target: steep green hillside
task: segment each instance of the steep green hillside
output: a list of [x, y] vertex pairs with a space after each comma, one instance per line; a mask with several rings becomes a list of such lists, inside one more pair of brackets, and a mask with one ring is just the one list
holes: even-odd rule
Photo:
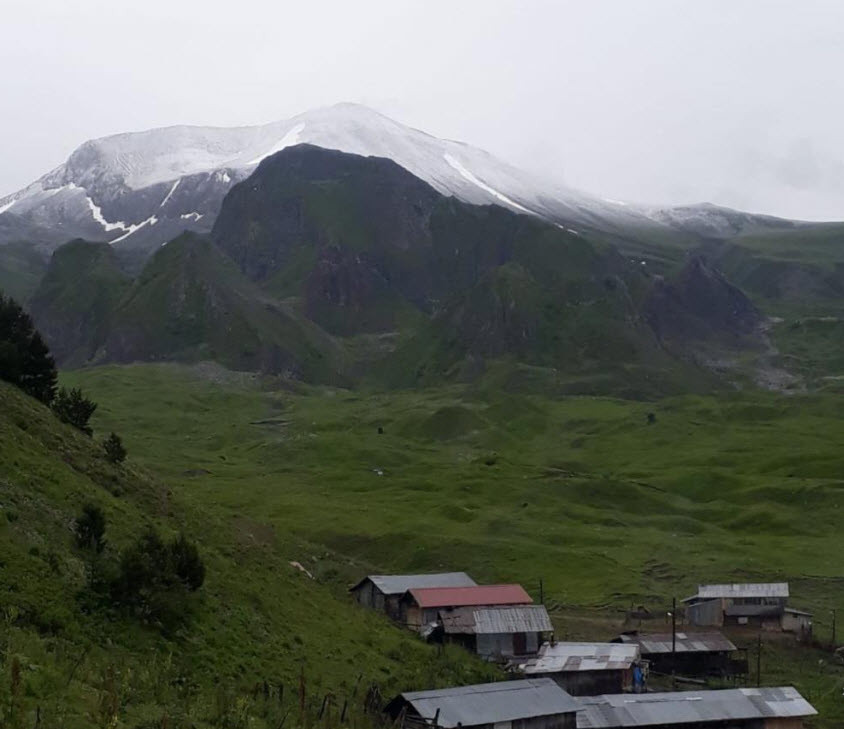
[[[609, 398], [573, 397], [558, 400], [467, 386], [387, 393], [358, 393], [332, 389], [287, 389], [277, 380], [226, 372], [217, 367], [139, 366], [78, 371], [66, 379], [85, 386], [103, 401], [97, 422], [122, 432], [134, 457], [166, 478], [180, 504], [214, 509], [222, 521], [245, 517], [343, 556], [325, 573], [340, 589], [364, 568], [393, 571], [463, 568], [482, 581], [518, 580], [535, 592], [542, 578], [559, 635], [575, 638], [608, 638], [621, 629], [626, 608], [643, 603], [660, 615], [675, 597], [691, 594], [699, 581], [789, 580], [795, 606], [814, 610], [818, 637], [829, 639], [829, 609], [844, 604], [844, 586], [837, 557], [843, 546], [839, 514], [844, 505], [841, 396], [785, 396], [749, 392], [715, 396], [682, 396], [647, 404]], [[844, 670], [828, 655], [792, 645], [773, 643], [766, 650], [763, 681], [795, 684], [824, 710], [823, 728], [844, 720], [839, 698], [844, 682]], [[741, 645], [752, 645], [756, 635], [737, 635]]]
[[85, 363], [91, 358], [107, 333], [115, 309], [121, 297], [130, 285], [130, 279], [120, 268], [116, 255], [109, 244], [75, 240], [57, 249], [53, 255], [46, 273], [31, 298], [29, 308], [36, 323], [58, 361], [68, 365]]
[[[367, 569], [245, 508], [230, 509], [205, 502], [175, 482], [165, 482], [141, 469], [145, 458], [132, 458], [123, 466], [113, 466], [104, 459], [100, 444], [59, 423], [45, 407], [0, 382], [0, 663], [0, 725], [12, 727], [48, 726], [81, 727], [224, 726], [252, 717], [249, 726], [274, 727], [290, 710], [297, 716], [299, 675], [304, 671], [309, 712], [316, 712], [326, 691], [335, 692], [333, 713], [357, 685], [359, 696], [372, 680], [386, 690], [430, 683], [444, 684], [483, 678], [487, 670], [458, 650], [439, 654], [378, 616], [354, 606], [334, 576]], [[198, 541], [208, 574], [184, 626], [168, 636], [137, 618], [91, 600], [85, 577], [90, 558], [74, 546], [71, 527], [84, 502], [100, 504], [107, 516], [107, 549], [101, 559], [110, 559], [151, 524], [166, 534], [181, 532]], [[208, 473], [190, 456], [179, 465], [180, 482]], [[268, 702], [251, 690], [267, 681], [273, 688]], [[246, 482], [239, 489], [244, 506], [253, 501]], [[304, 564], [315, 580], [290, 564], [295, 561]], [[286, 489], [285, 478], [274, 481], [281, 493]], [[284, 701], [278, 699], [278, 684], [285, 684]], [[101, 399], [104, 410], [121, 406]]]
[[185, 234], [158, 251], [117, 306], [109, 332], [97, 354], [97, 358], [120, 361], [170, 359], [183, 360], [212, 359], [239, 369], [287, 373], [291, 376], [317, 382], [339, 381], [343, 367], [342, 350], [321, 330], [282, 304], [262, 294], [210, 241], [192, 234]]
[[774, 315], [787, 317], [841, 313], [844, 299], [844, 226], [840, 224], [819, 224], [786, 231], [738, 237], [726, 243], [709, 246], [707, 251], [718, 266], [735, 283], [755, 298], [761, 308]]
[[47, 267], [46, 258], [32, 245], [28, 243], [13, 243], [0, 246], [0, 290], [15, 299], [22, 302], [26, 301], [38, 285]]

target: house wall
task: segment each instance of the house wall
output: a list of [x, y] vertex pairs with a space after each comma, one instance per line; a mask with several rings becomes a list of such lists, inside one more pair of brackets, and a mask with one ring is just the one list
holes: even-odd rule
[[574, 696], [594, 696], [604, 694], [612, 694], [623, 693], [625, 686], [625, 674], [629, 672], [625, 670], [604, 670], [600, 671], [574, 671], [557, 673], [548, 675], [562, 688]]
[[492, 725], [490, 729], [523, 729], [576, 729], [576, 715], [573, 711], [569, 713], [538, 717], [510, 722], [499, 723]]
[[[476, 651], [480, 656], [489, 658], [502, 657], [512, 657], [516, 655], [516, 647], [515, 634], [511, 633], [503, 634], [482, 634], [476, 636]], [[525, 649], [521, 655], [535, 654], [538, 650], [541, 640], [541, 634], [532, 632], [530, 633], [523, 633]]]
[[718, 599], [714, 599], [686, 606], [685, 612], [687, 622], [693, 625], [700, 626], [709, 626], [720, 627], [723, 623], [723, 619], [724, 615], [722, 601]]
[[771, 719], [766, 719], [762, 725], [763, 729], [803, 729], [804, 725], [802, 718], [769, 718]]
[[783, 613], [781, 624], [783, 631], [806, 635], [810, 635], [812, 630], [812, 621], [810, 616], [798, 615], [791, 613]]
[[384, 604], [384, 597], [380, 590], [371, 581], [367, 580], [353, 592], [357, 601], [363, 606], [379, 610], [383, 610]]
[[[703, 676], [720, 673], [729, 673], [730, 661], [728, 652], [685, 652], [676, 654], [676, 674], [688, 676]], [[672, 655], [668, 653], [661, 653], [657, 654], [643, 654], [643, 658], [649, 661], [651, 670], [659, 673], [670, 674], [672, 670]]]

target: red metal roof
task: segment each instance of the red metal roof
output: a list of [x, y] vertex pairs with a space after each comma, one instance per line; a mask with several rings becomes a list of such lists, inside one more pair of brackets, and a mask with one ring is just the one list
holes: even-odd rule
[[533, 601], [520, 584], [505, 585], [484, 585], [464, 587], [448, 587], [414, 588], [407, 591], [418, 605], [423, 608], [475, 606], [514, 605], [531, 604]]

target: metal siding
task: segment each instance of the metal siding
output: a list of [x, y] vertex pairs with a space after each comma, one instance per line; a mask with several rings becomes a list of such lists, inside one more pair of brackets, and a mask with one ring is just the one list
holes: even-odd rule
[[703, 627], [708, 626], [720, 627], [723, 623], [723, 612], [721, 600], [717, 599], [714, 599], [686, 606], [686, 617], [690, 624]]

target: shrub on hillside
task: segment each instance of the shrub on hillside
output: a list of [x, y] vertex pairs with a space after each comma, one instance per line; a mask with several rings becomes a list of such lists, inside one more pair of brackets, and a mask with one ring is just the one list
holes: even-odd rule
[[80, 388], [69, 389], [61, 387], [52, 402], [52, 410], [61, 421], [69, 424], [90, 436], [93, 432], [89, 425], [89, 421], [98, 405], [85, 396]]
[[105, 516], [101, 508], [93, 504], [86, 504], [83, 508], [82, 512], [75, 522], [74, 528], [77, 544], [80, 548], [93, 550], [98, 554], [102, 552], [105, 547], [105, 537], [106, 521]]
[[112, 463], [116, 464], [121, 463], [125, 460], [127, 453], [121, 439], [116, 433], [112, 432], [104, 442], [103, 445], [107, 459]]
[[41, 336], [36, 330], [30, 317], [16, 301], [0, 294], [0, 378], [15, 385], [28, 394], [47, 404], [51, 402], [55, 393], [57, 378], [55, 362]]
[[114, 602], [130, 609], [143, 618], [159, 622], [167, 629], [174, 627], [185, 619], [189, 606], [185, 599], [186, 595], [199, 589], [204, 582], [205, 568], [196, 545], [181, 536], [166, 544], [154, 529], [150, 528], [121, 553], [116, 577], [111, 584], [111, 595]]

